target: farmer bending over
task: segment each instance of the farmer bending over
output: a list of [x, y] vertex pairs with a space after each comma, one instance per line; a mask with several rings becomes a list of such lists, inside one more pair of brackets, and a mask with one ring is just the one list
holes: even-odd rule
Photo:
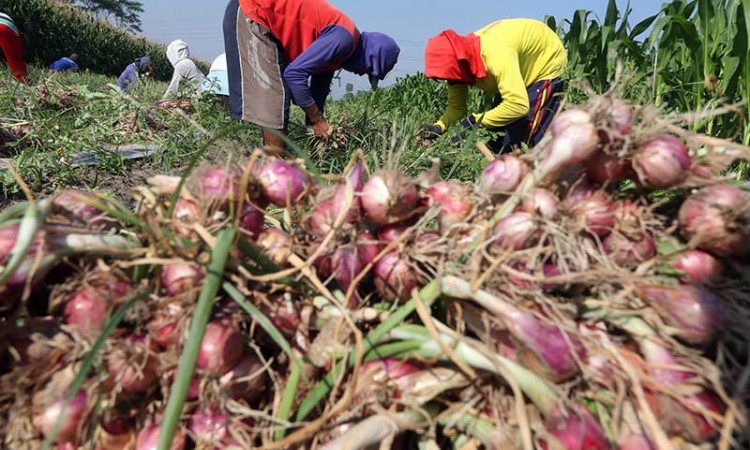
[[[566, 68], [567, 56], [563, 44], [554, 31], [541, 22], [529, 19], [507, 19], [494, 22], [475, 32], [462, 37], [452, 30], [446, 30], [429, 40], [425, 52], [426, 77], [448, 81], [448, 98], [446, 110], [436, 124], [426, 126], [426, 137], [430, 140], [444, 133], [448, 127], [459, 121], [464, 128], [473, 128], [477, 124], [504, 134], [490, 141], [488, 145], [495, 152], [507, 152], [523, 143], [533, 146], [540, 140], [558, 109], [564, 87], [560, 77]], [[492, 109], [480, 114], [467, 114], [468, 86], [475, 86], [487, 93], [496, 94]]]
[[136, 59], [134, 62], [129, 64], [121, 74], [118, 79], [118, 84], [121, 90], [124, 92], [131, 86], [137, 84], [139, 81], [139, 77], [148, 77], [152, 76], [153, 70], [152, 62], [149, 56], [145, 56]]
[[324, 0], [230, 0], [224, 16], [224, 35], [232, 116], [262, 126], [264, 144], [285, 148], [284, 143], [279, 136], [287, 133], [290, 99], [305, 111], [307, 124], [311, 125], [316, 137], [330, 137], [331, 129], [324, 115], [324, 106], [335, 71], [342, 69], [361, 75], [367, 74], [373, 89], [396, 64], [400, 50], [394, 40], [384, 34], [372, 32], [360, 32], [350, 18]]
[[67, 57], [63, 57], [52, 63], [48, 68], [53, 71], [59, 72], [74, 71], [79, 71], [78, 59], [78, 55], [74, 53]]
[[175, 40], [168, 45], [166, 52], [167, 57], [174, 69], [173, 76], [167, 89], [163, 97], [164, 100], [177, 93], [179, 89], [180, 84], [183, 79], [187, 80], [194, 89], [196, 93], [200, 93], [200, 87], [205, 78], [204, 74], [200, 71], [191, 59], [188, 45], [183, 40]]
[[22, 39], [19, 30], [9, 15], [0, 12], [0, 48], [8, 63], [12, 76], [18, 81], [22, 83], [26, 83], [28, 74], [27, 67], [25, 62], [23, 53], [24, 51]]

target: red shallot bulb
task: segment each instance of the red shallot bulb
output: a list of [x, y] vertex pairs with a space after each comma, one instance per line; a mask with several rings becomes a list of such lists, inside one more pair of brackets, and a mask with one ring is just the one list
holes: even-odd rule
[[126, 423], [105, 413], [105, 415], [99, 420], [101, 431], [97, 443], [96, 450], [120, 450], [133, 448], [136, 436], [134, 431], [128, 427]]
[[378, 236], [379, 240], [387, 244], [395, 241], [401, 237], [406, 231], [409, 227], [403, 224], [398, 223], [396, 224], [388, 225], [381, 227], [378, 232]]
[[602, 237], [606, 236], [610, 233], [615, 222], [615, 206], [611, 198], [606, 192], [596, 189], [592, 191], [587, 190], [588, 188], [575, 189], [576, 190], [567, 196], [564, 202], [569, 211], [570, 215], [577, 223], [579, 228], [597, 236]]
[[218, 411], [217, 407], [204, 407], [194, 412], [190, 420], [188, 428], [191, 435], [198, 443], [212, 443], [222, 441], [228, 434], [228, 420], [226, 415]]
[[703, 390], [697, 394], [690, 394], [677, 399], [668, 394], [646, 391], [646, 396], [649, 406], [657, 417], [660, 424], [667, 433], [678, 436], [689, 442], [701, 444], [711, 441], [718, 435], [719, 426], [713, 420], [707, 419], [712, 415], [723, 417], [726, 407], [716, 394], [707, 390]]
[[724, 269], [723, 265], [720, 260], [705, 252], [698, 250], [689, 250], [674, 257], [671, 261], [672, 267], [683, 272], [683, 274], [679, 276], [679, 280], [683, 283], [688, 284], [698, 284], [711, 281], [721, 276]]
[[412, 387], [409, 376], [422, 370], [423, 366], [419, 362], [407, 360], [402, 360], [394, 358], [383, 358], [370, 361], [361, 365], [357, 375], [357, 385], [355, 389], [356, 396], [361, 399], [368, 399], [368, 397], [373, 397], [374, 391], [381, 387], [388, 385], [395, 385], [395, 390], [394, 395], [399, 398], [404, 391]]
[[0, 263], [5, 264], [5, 260], [10, 256], [10, 253], [14, 246], [17, 240], [20, 227], [20, 225], [16, 223], [16, 224], [5, 225], [0, 228]]
[[[584, 407], [578, 407], [571, 411], [564, 411], [563, 408], [559, 408], [544, 419], [544, 425], [548, 433], [558, 442], [562, 449], [569, 450], [609, 450], [610, 448], [606, 435], [601, 427], [594, 417]], [[555, 447], [548, 447], [545, 442], [544, 448], [557, 448]]]
[[382, 250], [381, 246], [378, 240], [369, 231], [362, 231], [357, 234], [356, 240], [357, 244], [357, 253], [363, 267], [373, 262]]
[[242, 359], [226, 374], [222, 378], [222, 383], [227, 386], [230, 397], [236, 400], [243, 400], [249, 404], [251, 404], [265, 393], [269, 379], [267, 371], [262, 362], [256, 357], [252, 355], [243, 355]]
[[268, 302], [262, 304], [259, 308], [264, 314], [282, 334], [287, 338], [294, 336], [301, 324], [301, 317], [299, 309], [291, 299], [281, 295], [269, 297]]
[[455, 181], [440, 181], [431, 185], [427, 192], [432, 204], [439, 207], [439, 212], [438, 219], [441, 230], [447, 230], [452, 226], [462, 222], [468, 217], [472, 210], [473, 206], [469, 198], [468, 191], [459, 183]]
[[518, 158], [511, 155], [504, 155], [495, 159], [487, 165], [480, 175], [478, 188], [481, 192], [491, 195], [512, 193], [528, 174], [530, 170], [529, 166]]
[[628, 159], [619, 157], [618, 155], [604, 153], [603, 151], [597, 151], [586, 163], [586, 174], [588, 178], [597, 183], [604, 184], [613, 184], [628, 178], [631, 172], [631, 163]]
[[98, 334], [104, 325], [108, 316], [110, 304], [101, 289], [90, 286], [86, 286], [74, 293], [66, 302], [64, 312], [65, 322], [86, 336], [92, 336]]
[[160, 346], [165, 349], [178, 342], [184, 323], [181, 318], [185, 317], [185, 312], [183, 307], [177, 302], [169, 302], [167, 307], [158, 312], [152, 317], [147, 326], [149, 331], [151, 340]]
[[602, 243], [604, 250], [609, 256], [610, 259], [618, 265], [624, 267], [634, 267], [653, 258], [656, 254], [656, 245], [654, 239], [649, 233], [645, 232], [639, 234], [634, 239], [619, 232], [613, 232], [606, 237]]
[[362, 189], [361, 196], [361, 203], [367, 217], [377, 224], [383, 225], [398, 222], [411, 216], [419, 203], [419, 197], [416, 185], [413, 180], [398, 172], [390, 171], [381, 171], [372, 176]]
[[571, 333], [565, 333], [559, 326], [543, 321], [531, 313], [510, 306], [504, 318], [509, 331], [513, 336], [519, 362], [542, 377], [555, 383], [560, 383], [573, 377], [581, 371], [577, 361], [586, 357], [582, 343]]
[[333, 274], [337, 282], [344, 292], [346, 292], [364, 267], [358, 257], [356, 249], [348, 246], [337, 248], [333, 255], [332, 261]]
[[551, 125], [550, 131], [553, 136], [558, 136], [567, 128], [576, 124], [586, 124], [591, 123], [591, 117], [588, 112], [580, 108], [572, 108], [561, 112], [555, 117]]
[[617, 98], [613, 98], [609, 107], [609, 125], [621, 136], [625, 136], [632, 130], [633, 120], [633, 112], [629, 105], [624, 100]]
[[95, 276], [90, 278], [92, 284], [88, 284], [74, 292], [66, 301], [63, 313], [67, 324], [76, 329], [84, 335], [91, 337], [95, 335], [100, 331], [107, 319], [108, 311], [122, 299], [130, 294], [132, 290], [132, 285], [114, 274], [104, 273], [101, 277]]
[[681, 207], [679, 213], [679, 220], [682, 236], [689, 240], [700, 249], [721, 257], [742, 257], [750, 253], [750, 194], [737, 187], [726, 184], [716, 184], [702, 189], [688, 198]]
[[[193, 401], [198, 400], [201, 395], [201, 382], [202, 378], [199, 373], [194, 373], [190, 381], [186, 395], [186, 399]], [[177, 376], [177, 368], [175, 367], [167, 372], [166, 377], [172, 384]]]
[[98, 200], [94, 193], [74, 189], [62, 191], [55, 196], [52, 205], [52, 212], [63, 215], [78, 222], [89, 225], [98, 225], [105, 217], [104, 213], [90, 203], [93, 200]]
[[[340, 214], [343, 214], [343, 223], [353, 223], [359, 218], [361, 206], [361, 200], [359, 195], [364, 185], [363, 176], [364, 178], [364, 166], [361, 161], [357, 161], [348, 174], [346, 181], [340, 183], [335, 189], [332, 201], [331, 214], [332, 221], [335, 222]], [[344, 212], [346, 201], [349, 196], [351, 196], [351, 202]]]
[[632, 166], [636, 173], [639, 182], [644, 186], [650, 188], [665, 188], [675, 185], [684, 179], [692, 163], [686, 147], [680, 139], [671, 135], [662, 135], [643, 144], [638, 150], [632, 161]]
[[539, 167], [540, 173], [544, 176], [553, 175], [561, 173], [570, 166], [577, 163], [582, 163], [589, 159], [595, 152], [599, 143], [599, 139], [595, 128], [593, 124], [589, 122], [582, 123], [574, 123], [565, 128], [557, 135], [553, 132], [554, 137], [542, 153], [541, 160]]
[[239, 175], [236, 170], [225, 166], [213, 166], [205, 169], [197, 173], [190, 179], [195, 185], [196, 195], [202, 200], [222, 206], [239, 199], [240, 194], [239, 189]]
[[162, 267], [162, 281], [167, 295], [177, 295], [186, 293], [200, 287], [205, 276], [202, 268], [186, 262], [181, 263], [167, 264]]
[[405, 301], [411, 298], [411, 294], [412, 290], [418, 287], [418, 275], [406, 260], [397, 252], [391, 252], [386, 254], [378, 261], [374, 267], [375, 283], [376, 290], [383, 299], [389, 301]]
[[232, 324], [221, 321], [214, 321], [207, 324], [204, 336], [202, 340], [196, 363], [196, 367], [209, 373], [218, 376], [223, 375], [239, 362], [242, 356], [243, 340], [240, 331]]
[[324, 254], [319, 255], [313, 263], [316, 270], [316, 273], [319, 279], [324, 280], [328, 279], [333, 273], [332, 258], [330, 254]]
[[264, 163], [259, 170], [258, 179], [263, 189], [263, 192], [270, 202], [280, 207], [284, 207], [288, 205], [293, 205], [302, 200], [309, 192], [311, 185], [310, 179], [306, 172], [297, 166], [286, 161], [282, 160], [274, 160], [269, 162]]
[[291, 238], [287, 232], [277, 228], [265, 228], [260, 234], [257, 241], [258, 244], [271, 259], [278, 265], [285, 265], [291, 253]]
[[[157, 450], [157, 446], [159, 435], [162, 427], [159, 425], [150, 424], [145, 426], [138, 435], [136, 442], [135, 450]], [[180, 429], [176, 430], [171, 444], [168, 450], [184, 450], [186, 447], [186, 436]]]
[[[36, 427], [43, 435], [48, 436], [52, 433], [58, 420], [62, 414], [62, 419], [54, 442], [62, 443], [69, 442], [76, 443], [79, 435], [79, 430], [84, 420], [87, 410], [87, 405], [88, 397], [86, 392], [82, 390], [77, 393], [66, 406], [64, 397], [47, 406], [33, 417], [33, 423]], [[61, 397], [66, 396], [61, 393]]]
[[308, 219], [307, 224], [310, 233], [317, 238], [321, 238], [327, 235], [331, 230], [334, 224], [334, 220], [332, 214], [333, 203], [329, 200], [318, 203], [314, 206]]
[[619, 450], [654, 450], [658, 449], [657, 445], [647, 437], [641, 434], [630, 434], [630, 433], [619, 439], [618, 446], [619, 444]]
[[191, 200], [181, 198], [176, 201], [173, 210], [173, 215], [175, 222], [174, 227], [176, 232], [182, 235], [189, 235], [191, 232], [191, 225], [199, 221], [201, 214], [201, 210], [198, 204]]
[[677, 337], [692, 345], [702, 345], [710, 343], [723, 328], [727, 317], [727, 313], [720, 298], [711, 292], [698, 286], [684, 285], [673, 287], [654, 285], [642, 285], [637, 288], [636, 292], [639, 297], [650, 304], [659, 314], [668, 326], [675, 328]]
[[146, 338], [142, 336], [129, 336], [124, 341], [125, 348], [117, 348], [108, 355], [106, 366], [111, 379], [126, 392], [133, 393], [142, 393], [154, 387], [159, 377], [159, 365], [154, 356], [150, 354], [152, 350], [148, 347]]
[[558, 199], [553, 193], [546, 189], [540, 188], [536, 188], [530, 192], [527, 196], [523, 198], [522, 202], [518, 210], [522, 212], [537, 214], [546, 219], [552, 219], [558, 214]]
[[248, 235], [251, 240], [255, 240], [263, 230], [264, 224], [264, 212], [253, 205], [246, 204], [240, 217], [239, 226], [242, 231]]
[[532, 214], [524, 212], [515, 212], [498, 221], [493, 230], [493, 246], [502, 250], [521, 250], [533, 246], [538, 242], [539, 236], [539, 227]]

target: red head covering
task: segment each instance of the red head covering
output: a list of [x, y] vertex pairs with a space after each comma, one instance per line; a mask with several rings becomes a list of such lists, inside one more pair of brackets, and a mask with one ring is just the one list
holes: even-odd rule
[[481, 56], [480, 38], [472, 33], [462, 37], [452, 30], [445, 30], [428, 41], [425, 51], [425, 77], [469, 84], [475, 83], [477, 78], [483, 78], [487, 75]]

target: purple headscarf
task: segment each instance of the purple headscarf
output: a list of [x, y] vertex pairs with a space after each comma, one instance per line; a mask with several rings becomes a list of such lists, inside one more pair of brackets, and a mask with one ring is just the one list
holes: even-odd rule
[[343, 63], [343, 68], [348, 71], [361, 75], [367, 74], [373, 87], [377, 87], [377, 81], [384, 79], [387, 74], [393, 69], [398, 59], [400, 49], [394, 40], [388, 36], [384, 34], [376, 32], [361, 32], [359, 44], [352, 55]]

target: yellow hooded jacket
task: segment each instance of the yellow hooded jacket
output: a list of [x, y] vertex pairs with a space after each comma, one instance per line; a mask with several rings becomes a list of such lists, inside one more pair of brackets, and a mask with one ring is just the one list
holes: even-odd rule
[[[476, 81], [475, 86], [490, 94], [500, 94], [503, 100], [498, 106], [483, 114], [475, 114], [474, 117], [484, 126], [490, 128], [503, 127], [524, 117], [528, 114], [530, 107], [527, 88], [535, 82], [553, 79], [562, 76], [567, 64], [567, 56], [563, 43], [553, 30], [543, 23], [532, 19], [503, 19], [490, 24], [475, 32], [480, 39], [481, 55], [487, 73], [486, 77]], [[467, 112], [468, 85], [464, 84], [448, 85], [448, 101], [446, 110], [437, 123], [444, 131], [451, 125], [465, 116]]]

